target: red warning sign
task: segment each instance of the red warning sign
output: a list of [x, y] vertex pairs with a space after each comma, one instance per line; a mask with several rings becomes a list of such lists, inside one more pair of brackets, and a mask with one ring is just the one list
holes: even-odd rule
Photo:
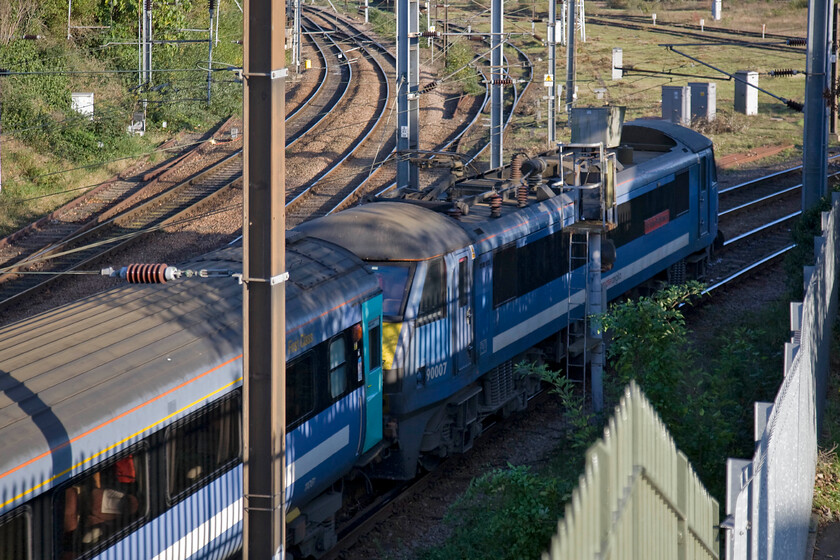
[[649, 218], [644, 221], [644, 233], [647, 234], [669, 223], [669, 210], [665, 210]]

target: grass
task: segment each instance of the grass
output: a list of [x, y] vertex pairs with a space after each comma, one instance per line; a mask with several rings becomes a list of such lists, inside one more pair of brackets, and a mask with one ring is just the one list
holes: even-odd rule
[[[214, 75], [213, 102], [209, 107], [205, 104], [206, 74], [201, 72], [155, 73], [153, 88], [136, 88], [137, 47], [126, 43], [136, 39], [135, 19], [105, 31], [77, 32], [72, 41], [64, 40], [66, 20], [59, 18], [51, 23], [36, 22], [41, 25], [54, 25], [58, 28], [39, 30], [46, 38], [38, 41], [19, 41], [0, 46], [0, 65], [11, 70], [37, 72], [31, 75], [14, 75], [0, 78], [3, 102], [2, 125], [2, 192], [0, 196], [0, 237], [9, 234], [128, 167], [151, 152], [157, 144], [181, 130], [205, 129], [241, 109], [241, 87], [221, 72]], [[224, 4], [220, 30], [222, 40], [214, 49], [214, 62], [242, 65], [242, 47], [227, 39], [239, 39], [242, 33], [242, 16], [236, 6]], [[188, 44], [179, 48], [171, 45], [155, 47], [154, 68], [194, 68], [207, 60], [207, 45]], [[90, 120], [75, 113], [70, 106], [70, 92], [93, 92], [95, 96], [95, 119]], [[133, 112], [142, 107], [142, 100], [148, 101], [147, 132], [144, 137], [131, 136], [125, 131]], [[182, 1], [178, 10], [187, 14], [187, 21], [206, 21], [206, 6]], [[96, 21], [96, 16], [82, 11], [95, 9], [95, 4], [74, 4], [74, 14], [90, 23]], [[159, 19], [156, 24], [161, 38], [167, 33], [167, 27], [197, 27]], [[126, 68], [134, 74], [113, 74], [106, 70]], [[109, 3], [103, 9], [126, 6]], [[67, 74], [66, 70], [92, 72]], [[162, 121], [169, 123], [163, 130]]]
[[[758, 146], [794, 143], [797, 147], [784, 155], [796, 156], [801, 146], [803, 117], [772, 97], [759, 92], [759, 114], [750, 117], [734, 112], [734, 81], [716, 71], [670, 51], [662, 45], [697, 41], [644, 30], [629, 30], [613, 26], [590, 23], [586, 26], [586, 42], [576, 41], [577, 106], [623, 105], [627, 107], [627, 120], [644, 117], [660, 117], [661, 85], [685, 85], [690, 81], [714, 81], [717, 85], [717, 112], [719, 124], [707, 132], [714, 142], [718, 154], [745, 152]], [[763, 22], [770, 33], [804, 36], [807, 9], [786, 1], [748, 2], [726, 4], [722, 21], [712, 22], [707, 2], [682, 1], [678, 2], [630, 2], [627, 10], [612, 9], [602, 2], [587, 3], [588, 15], [605, 14], [657, 15], [658, 21], [697, 22], [703, 17], [708, 25], [760, 32]], [[782, 98], [804, 101], [804, 75], [788, 78], [772, 78], [766, 73], [778, 68], [792, 68], [804, 71], [804, 55], [777, 52], [740, 45], [720, 46], [711, 45], [681, 46], [678, 50], [730, 73], [740, 70], [754, 70], [760, 73], [759, 86]], [[534, 74], [537, 78], [548, 72], [548, 51], [541, 42], [522, 34], [531, 32], [532, 8], [543, 22], [535, 24], [535, 32], [543, 39], [546, 35], [547, 3], [508, 5], [506, 13], [514, 15], [505, 21], [505, 30], [513, 34], [511, 40], [522, 47], [535, 63]], [[528, 146], [531, 151], [545, 149], [546, 121], [546, 90], [541, 83], [533, 83], [522, 102], [520, 112], [532, 118], [521, 120], [506, 132], [506, 148], [511, 149]], [[624, 65], [664, 73], [660, 75], [632, 73], [617, 81], [611, 81], [611, 56], [613, 47], [622, 47]], [[461, 12], [450, 8], [450, 20], [461, 22], [470, 19], [474, 30], [487, 32], [489, 28], [489, 12], [477, 18], [474, 12]], [[566, 47], [557, 45], [556, 84], [565, 81]], [[565, 115], [561, 110], [558, 119], [558, 141], [569, 141], [569, 130], [564, 127]], [[606, 90], [601, 100], [595, 90]], [[738, 37], [728, 36], [726, 40], [733, 41]]]
[[[686, 414], [679, 414], [677, 420], [665, 418], [680, 449], [688, 454], [695, 468], [701, 465], [700, 478], [723, 507], [725, 503], [725, 461], [727, 457], [748, 457], [754, 450], [752, 427], [752, 402], [757, 401], [772, 401], [782, 378], [782, 344], [790, 336], [786, 302], [781, 301], [756, 312], [743, 314], [733, 325], [722, 320], [713, 321], [728, 327], [696, 342], [696, 355], [700, 363], [688, 365], [684, 373], [697, 376], [702, 366], [718, 380], [708, 383], [714, 394], [701, 400], [706, 411], [691, 410], [691, 424], [685, 424]], [[452, 529], [450, 538], [441, 546], [418, 554], [420, 560], [512, 558], [521, 559], [538, 558], [556, 529], [556, 519], [560, 517], [583, 469], [583, 452], [600, 433], [597, 428], [587, 435], [589, 441], [576, 440], [577, 420], [588, 419], [591, 426], [600, 426], [603, 420], [573, 407], [563, 409], [569, 429], [562, 445], [552, 451], [550, 460], [542, 469], [534, 470], [510, 465], [505, 469], [491, 471], [473, 481], [468, 490], [453, 503], [445, 521]], [[825, 422], [833, 427], [836, 438], [840, 441], [840, 403], [838, 398], [836, 417]], [[840, 480], [840, 464], [834, 454], [832, 464], [832, 480]], [[840, 504], [840, 493], [831, 488], [826, 493]], [[682, 388], [689, 386], [697, 380], [688, 378], [676, 384]], [[661, 389], [651, 387], [646, 392], [649, 398]], [[683, 400], [693, 398], [685, 393], [679, 394]], [[713, 361], [706, 360], [701, 356], [716, 356]], [[610, 373], [605, 379], [615, 378], [615, 373]], [[832, 511], [839, 512], [840, 508], [832, 505]], [[608, 403], [608, 412], [614, 403]]]
[[835, 329], [831, 360], [830, 373], [825, 405], [822, 431], [818, 443], [819, 447], [814, 491], [813, 510], [819, 517], [820, 524], [824, 525], [833, 522], [840, 521], [840, 458], [837, 451], [840, 441], [840, 357], [837, 350], [837, 344], [840, 340], [840, 333]]

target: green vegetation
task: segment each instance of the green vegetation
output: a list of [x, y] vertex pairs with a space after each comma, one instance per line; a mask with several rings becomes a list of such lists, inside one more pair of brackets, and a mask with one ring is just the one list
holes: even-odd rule
[[392, 37], [396, 35], [396, 21], [393, 12], [384, 11], [377, 8], [369, 8], [369, 20], [375, 32], [383, 36]]
[[[704, 483], [721, 504], [725, 503], [724, 467], [727, 456], [750, 456], [754, 447], [752, 429], [752, 402], [773, 399], [782, 377], [782, 345], [788, 335], [787, 306], [781, 303], [759, 313], [732, 320], [713, 319], [728, 328], [701, 344], [692, 340], [679, 305], [688, 303], [702, 291], [697, 282], [665, 289], [651, 296], [614, 304], [600, 319], [611, 341], [608, 348], [609, 372], [605, 377], [607, 401], [605, 413], [610, 413], [627, 382], [635, 379], [664, 421], [681, 451], [685, 452]], [[559, 397], [567, 426], [564, 445], [554, 451], [548, 466], [538, 471], [509, 465], [507, 469], [495, 470], [477, 479], [452, 507], [447, 519], [454, 532], [444, 545], [421, 555], [422, 560], [505, 558], [539, 558], [556, 528], [556, 521], [582, 470], [584, 452], [600, 434], [606, 416], [593, 414], [565, 376], [544, 366], [519, 364], [520, 371], [539, 374]]]
[[840, 340], [840, 333], [835, 325], [832, 350], [830, 371], [823, 420], [823, 425], [819, 440], [819, 447], [814, 494], [813, 509], [819, 516], [821, 525], [833, 522], [840, 521], [840, 459], [836, 450], [840, 444], [840, 358], [837, 351], [837, 345]]
[[508, 465], [507, 469], [496, 469], [472, 481], [469, 488], [453, 505], [447, 515], [446, 521], [454, 526], [453, 534], [442, 547], [421, 554], [423, 560], [469, 559], [474, 560], [517, 560], [539, 557], [556, 529], [556, 522], [575, 485], [578, 472], [583, 465], [582, 461], [568, 461], [565, 473], [538, 474], [527, 467]]
[[[821, 213], [831, 210], [830, 196], [821, 198], [817, 205], [803, 212], [797, 221], [791, 233], [793, 241], [797, 246], [787, 254], [785, 260], [785, 269], [788, 281], [788, 290], [790, 299], [794, 301], [801, 301], [804, 291], [804, 272], [803, 267], [813, 265], [815, 260], [814, 247], [814, 237], [820, 235], [822, 227]], [[831, 189], [835, 192], [840, 191], [840, 185], [836, 184]]]
[[447, 54], [447, 64], [444, 72], [452, 80], [460, 82], [464, 92], [473, 95], [480, 95], [484, 92], [485, 88], [484, 84], [480, 81], [480, 76], [472, 65], [474, 58], [474, 51], [466, 44], [459, 42], [454, 42], [450, 47]]
[[[67, 38], [67, 3], [51, 0], [45, 2], [0, 0], [0, 66], [13, 74], [0, 77], [0, 97], [2, 104], [3, 187], [0, 208], [0, 237], [39, 216], [133, 163], [137, 157], [151, 152], [156, 144], [180, 129], [208, 129], [222, 119], [241, 110], [241, 86], [225, 68], [242, 64], [242, 46], [232, 42], [242, 37], [242, 16], [233, 3], [221, 6], [219, 41], [214, 47], [211, 103], [207, 103], [208, 34], [183, 30], [209, 27], [208, 5], [188, 0], [153, 5], [154, 40], [205, 40], [201, 43], [154, 44], [152, 83], [138, 85], [138, 58], [137, 35], [138, 3], [125, 0], [78, 0], [72, 3], [72, 26], [102, 27], [98, 29], [71, 29], [71, 39]], [[93, 92], [95, 108], [93, 118], [78, 113], [71, 106], [71, 92]], [[143, 137], [128, 135], [127, 128], [134, 112], [142, 109], [147, 104], [147, 134]], [[22, 40], [24, 34], [42, 36], [39, 40]]]

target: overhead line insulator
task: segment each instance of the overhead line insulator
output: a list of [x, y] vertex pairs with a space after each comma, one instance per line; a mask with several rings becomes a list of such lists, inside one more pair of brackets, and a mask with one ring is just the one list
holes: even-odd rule
[[432, 91], [438, 87], [439, 83], [437, 80], [435, 80], [423, 86], [418, 92], [418, 93], [423, 94], [428, 93]]
[[807, 43], [805, 38], [788, 38], [786, 42], [787, 46], [806, 46]]
[[787, 100], [785, 103], [789, 108], [798, 112], [803, 112], [804, 108], [804, 104], [800, 102], [793, 100]]
[[514, 81], [510, 78], [503, 78], [501, 79], [496, 79], [485, 82], [490, 85], [512, 85]]
[[769, 75], [774, 77], [793, 76], [799, 74], [799, 71], [794, 69], [776, 69], [769, 71]]

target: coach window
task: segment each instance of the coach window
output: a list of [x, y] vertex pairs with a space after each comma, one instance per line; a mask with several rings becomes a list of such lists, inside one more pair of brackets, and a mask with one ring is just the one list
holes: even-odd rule
[[302, 423], [315, 410], [315, 387], [314, 383], [315, 373], [315, 351], [308, 351], [307, 353], [297, 358], [288, 364], [286, 370], [286, 407], [287, 429], [292, 430]]
[[368, 323], [368, 341], [369, 345], [368, 358], [369, 370], [373, 370], [381, 367], [381, 348], [382, 344], [381, 339], [381, 326], [378, 320], [374, 323]]
[[445, 276], [445, 268], [443, 259], [439, 257], [428, 261], [427, 266], [427, 271], [418, 311], [418, 319], [423, 319], [434, 320], [445, 317], [445, 295], [446, 291]]
[[28, 509], [22, 508], [0, 519], [0, 560], [27, 560], [31, 559], [31, 544], [30, 515]]
[[329, 373], [331, 397], [335, 399], [343, 395], [347, 387], [346, 343], [343, 334], [330, 342], [329, 349]]
[[231, 466], [238, 460], [240, 453], [240, 399], [237, 393], [236, 397], [229, 398], [220, 403], [211, 405], [173, 426], [168, 430], [166, 450], [167, 454], [167, 471], [169, 496], [171, 500], [177, 500]]
[[143, 521], [148, 512], [147, 452], [142, 448], [123, 455], [106, 466], [72, 479], [69, 484], [61, 487], [55, 494], [55, 519], [58, 531], [57, 549], [62, 560], [78, 558], [95, 549], [100, 549], [110, 542], [122, 536]]

